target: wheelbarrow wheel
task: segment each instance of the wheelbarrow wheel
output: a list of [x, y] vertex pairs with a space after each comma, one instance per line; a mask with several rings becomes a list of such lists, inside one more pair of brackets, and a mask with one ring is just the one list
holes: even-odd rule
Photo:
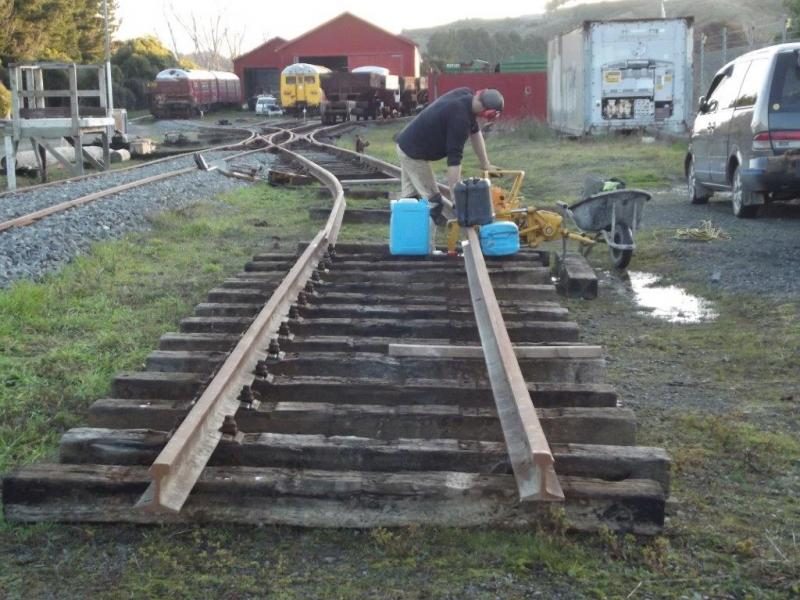
[[[633, 235], [630, 227], [625, 222], [617, 222], [613, 234], [613, 243], [623, 245], [633, 245]], [[633, 249], [620, 249], [609, 246], [611, 256], [614, 267], [618, 269], [625, 269], [629, 264], [633, 253]]]

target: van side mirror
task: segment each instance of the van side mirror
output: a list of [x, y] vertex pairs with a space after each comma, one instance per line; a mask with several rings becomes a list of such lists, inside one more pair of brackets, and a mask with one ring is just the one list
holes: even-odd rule
[[707, 112], [708, 109], [708, 105], [705, 96], [700, 96], [700, 97], [698, 101], [698, 110], [702, 113]]

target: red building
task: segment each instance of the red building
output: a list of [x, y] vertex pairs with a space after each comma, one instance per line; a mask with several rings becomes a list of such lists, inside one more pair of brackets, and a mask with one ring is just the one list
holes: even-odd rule
[[429, 85], [430, 99], [434, 100], [448, 91], [460, 87], [468, 87], [474, 90], [486, 88], [496, 88], [504, 95], [505, 105], [502, 117], [513, 119], [532, 118], [543, 121], [547, 120], [547, 72], [502, 73], [488, 72], [486, 73], [435, 73], [429, 79]]
[[234, 70], [242, 82], [245, 98], [261, 93], [277, 92], [279, 88], [279, 76], [282, 69], [291, 64], [301, 62], [325, 66], [333, 70], [348, 71], [360, 66], [373, 65], [388, 68], [393, 75], [420, 77], [420, 55], [416, 43], [405, 37], [392, 34], [348, 12], [344, 13], [290, 41], [274, 38], [234, 60]]

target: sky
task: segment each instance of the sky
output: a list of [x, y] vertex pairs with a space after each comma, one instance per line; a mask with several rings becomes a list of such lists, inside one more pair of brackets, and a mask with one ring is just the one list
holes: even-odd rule
[[[292, 1], [280, 0], [215, 0], [118, 0], [118, 16], [121, 24], [115, 38], [121, 40], [151, 34], [160, 38], [168, 47], [172, 48], [166, 20], [176, 13], [184, 20], [193, 13], [201, 24], [211, 22], [220, 14], [231, 30], [243, 33], [242, 51], [246, 52], [268, 39], [276, 36], [291, 39], [347, 10], [393, 33], [406, 29], [436, 26], [466, 18], [484, 18], [493, 19], [515, 17], [540, 13], [544, 11], [545, 0], [450, 1], [438, 0], [344, 0], [323, 2], [319, 0]], [[188, 36], [182, 34], [180, 24], [172, 26], [177, 38], [178, 50], [182, 53], [191, 52], [193, 48]]]

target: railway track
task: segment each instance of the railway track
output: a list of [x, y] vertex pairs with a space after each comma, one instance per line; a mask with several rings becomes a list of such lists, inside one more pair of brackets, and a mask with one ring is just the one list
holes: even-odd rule
[[[38, 185], [0, 194], [0, 232], [13, 228], [26, 226], [46, 217], [133, 189], [194, 172], [196, 168], [193, 158], [197, 150], [188, 152], [113, 171], [106, 171]], [[230, 161], [249, 154], [248, 146], [261, 139], [262, 127], [250, 129], [227, 128], [225, 132], [238, 131], [244, 136], [239, 142], [206, 149], [207, 157], [213, 161]], [[58, 188], [56, 199], [39, 200], [36, 195], [43, 190], [48, 190]], [[308, 127], [308, 124], [297, 121], [286, 123], [284, 127]], [[279, 127], [265, 126], [264, 131], [277, 131], [279, 135], [286, 129]], [[167, 164], [174, 164], [175, 168], [164, 170]], [[85, 190], [86, 186], [93, 188], [88, 194]], [[267, 138], [274, 134], [267, 133]]]
[[524, 251], [506, 260], [483, 260], [473, 231], [464, 243], [464, 259], [437, 255], [415, 260], [389, 256], [385, 245], [336, 243], [345, 209], [342, 181], [396, 178], [397, 167], [319, 143], [314, 136], [283, 131], [272, 138], [282, 159], [315, 175], [332, 191], [334, 206], [324, 227], [295, 253], [256, 254], [240, 273], [223, 281], [175, 332], [165, 334], [141, 372], [118, 374], [109, 397], [91, 406], [88, 426], [67, 431], [61, 439], [59, 462], [21, 468], [3, 478], [3, 508], [9, 521], [173, 522], [202, 521], [285, 524], [320, 527], [360, 527], [426, 524], [465, 526], [488, 524], [525, 525], [563, 518], [572, 529], [587, 530], [602, 527], [651, 535], [662, 530], [669, 487], [669, 458], [662, 449], [637, 446], [635, 414], [620, 405], [614, 388], [606, 383], [602, 348], [580, 344], [578, 327], [558, 302], [543, 252]]

